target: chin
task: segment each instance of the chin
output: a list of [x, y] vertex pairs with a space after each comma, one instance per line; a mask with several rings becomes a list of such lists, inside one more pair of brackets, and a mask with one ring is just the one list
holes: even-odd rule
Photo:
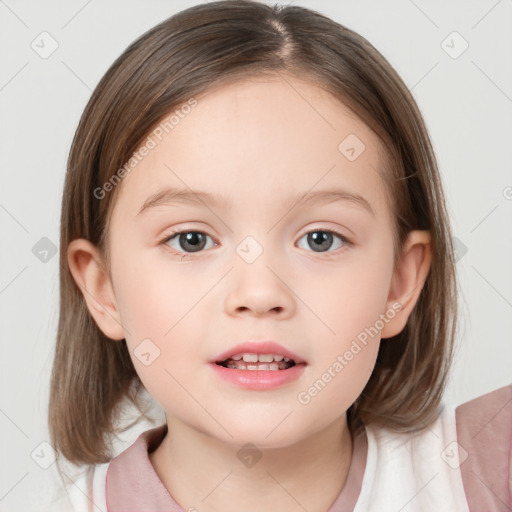
[[231, 422], [228, 417], [224, 420], [231, 437], [223, 430], [220, 437], [225, 443], [237, 448], [249, 444], [253, 444], [261, 450], [267, 450], [285, 448], [301, 441], [301, 440], [309, 435], [301, 429], [295, 428], [293, 424], [291, 423], [285, 427], [288, 418], [283, 421], [287, 414], [281, 414], [273, 418], [269, 418], [265, 421], [254, 421], [246, 422], [235, 421]]

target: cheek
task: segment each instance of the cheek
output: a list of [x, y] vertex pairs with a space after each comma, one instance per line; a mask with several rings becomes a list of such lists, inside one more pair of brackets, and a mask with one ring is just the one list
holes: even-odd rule
[[381, 312], [382, 300], [377, 300], [369, 293], [363, 293], [362, 288], [358, 288], [358, 298], [352, 297], [351, 301], [341, 301], [341, 307], [334, 307], [326, 317], [332, 319], [331, 326], [335, 332], [335, 335], [321, 337], [314, 341], [317, 345], [305, 384], [297, 395], [297, 402], [317, 424], [334, 419], [349, 408], [362, 392], [373, 372], [380, 345], [380, 331], [376, 325]]
[[370, 250], [354, 250], [337, 261], [326, 264], [311, 263], [304, 273], [314, 277], [296, 281], [295, 290], [311, 310], [315, 312], [318, 319], [316, 331], [321, 339], [326, 339], [329, 353], [335, 350], [342, 350], [364, 329], [373, 326], [385, 310], [392, 276], [393, 256], [391, 245], [374, 243]]
[[[200, 365], [204, 365], [207, 358], [207, 340], [202, 341], [205, 333], [204, 322], [198, 321], [205, 316], [201, 298], [212, 285], [207, 278], [202, 278], [187, 272], [174, 261], [171, 265], [165, 258], [149, 261], [132, 253], [132, 259], [118, 259], [115, 266], [116, 272], [114, 277], [117, 304], [125, 331], [126, 343], [137, 374], [147, 390], [164, 408], [182, 407], [191, 401], [179, 383], [188, 381]], [[172, 407], [165, 402], [172, 400]]]
[[[113, 277], [117, 284], [115, 288], [118, 307], [128, 336], [135, 343], [138, 338], [148, 338], [162, 339], [166, 333], [170, 332], [192, 305], [193, 299], [197, 302], [200, 295], [196, 287], [198, 283], [187, 282], [177, 261], [169, 262], [157, 248], [150, 250], [142, 250], [138, 253], [128, 253], [128, 257], [118, 258], [115, 267], [116, 271]], [[160, 253], [157, 257], [153, 256], [156, 252]]]
[[[322, 321], [316, 322], [318, 335], [310, 341], [317, 346], [313, 352], [314, 362], [308, 383], [311, 387], [302, 389], [303, 394], [297, 397], [300, 404], [334, 412], [347, 409], [359, 396], [373, 372], [380, 344], [380, 332], [384, 326], [382, 314], [386, 318], [386, 305], [392, 273], [393, 257], [391, 246], [381, 245], [379, 250], [376, 243], [375, 250], [358, 254], [358, 258], [351, 258], [350, 264], [340, 264], [334, 271], [325, 267], [314, 281], [315, 285], [308, 296], [308, 304]], [[306, 294], [306, 287], [300, 292]], [[319, 281], [326, 286], [318, 286]]]
[[314, 373], [311, 377], [308, 385], [301, 389], [297, 395], [298, 407], [313, 421], [319, 424], [332, 421], [349, 408], [360, 395], [373, 371], [379, 347], [379, 341], [378, 338], [365, 345], [356, 340], [333, 354], [324, 364], [316, 365]]

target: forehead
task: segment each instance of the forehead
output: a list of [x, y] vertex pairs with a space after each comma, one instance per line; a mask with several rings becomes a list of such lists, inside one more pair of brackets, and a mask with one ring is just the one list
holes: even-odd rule
[[118, 199], [120, 208], [131, 210], [130, 216], [135, 216], [147, 198], [165, 187], [207, 191], [225, 197], [235, 206], [248, 208], [252, 206], [258, 209], [276, 207], [276, 201], [287, 202], [287, 198], [302, 195], [308, 191], [342, 187], [351, 192], [365, 195], [377, 211], [385, 209], [381, 154], [383, 150], [380, 140], [351, 110], [315, 84], [285, 75], [274, 78], [262, 77], [240, 80], [211, 89], [201, 95], [194, 97], [197, 102], [193, 108], [180, 109], [179, 104], [175, 109], [180, 115], [174, 116], [174, 124], [169, 124], [169, 113], [165, 116], [159, 126], [149, 134], [152, 146], [122, 181]]

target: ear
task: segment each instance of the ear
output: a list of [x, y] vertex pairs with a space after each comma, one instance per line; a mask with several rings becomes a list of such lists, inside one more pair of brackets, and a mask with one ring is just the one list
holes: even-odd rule
[[412, 311], [418, 299], [430, 269], [431, 261], [431, 236], [429, 231], [422, 231], [416, 230], [409, 233], [395, 267], [392, 278], [387, 303], [387, 311], [399, 311], [385, 325], [381, 332], [381, 338], [389, 338], [398, 334], [403, 330]]
[[98, 248], [86, 239], [75, 239], [68, 245], [67, 256], [68, 263], [72, 276], [83, 294], [88, 309], [101, 331], [108, 337], [114, 340], [123, 340], [125, 336], [112, 287], [111, 281]]

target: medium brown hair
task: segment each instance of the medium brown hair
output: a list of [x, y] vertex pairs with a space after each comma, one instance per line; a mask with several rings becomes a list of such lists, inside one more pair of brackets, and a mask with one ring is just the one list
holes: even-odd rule
[[413, 97], [393, 67], [364, 37], [313, 10], [295, 6], [272, 6], [248, 0], [227, 0], [198, 5], [179, 12], [142, 35], [117, 58], [97, 85], [82, 115], [70, 149], [62, 201], [60, 248], [60, 315], [51, 384], [49, 411], [50, 434], [54, 447], [72, 463], [101, 463], [111, 459], [111, 442], [123, 406], [130, 402], [136, 405], [142, 385], [131, 362], [125, 341], [112, 341], [103, 334], [88, 311], [84, 297], [72, 277], [67, 261], [67, 245], [76, 238], [85, 238], [99, 247], [110, 270], [108, 247], [109, 218], [120, 185], [100, 200], [93, 194], [124, 165], [162, 117], [199, 94], [236, 79], [284, 73], [312, 81], [341, 101], [377, 134], [385, 149], [382, 164], [390, 208], [394, 215], [395, 259], [409, 231], [418, 229], [431, 231], [432, 264], [421, 293], [402, 333], [381, 343], [375, 368], [365, 388], [346, 414], [352, 432], [360, 431], [363, 425], [374, 422], [402, 432], [422, 429], [436, 419], [451, 362], [456, 325], [456, 286], [452, 239], [438, 167], [425, 124]]

